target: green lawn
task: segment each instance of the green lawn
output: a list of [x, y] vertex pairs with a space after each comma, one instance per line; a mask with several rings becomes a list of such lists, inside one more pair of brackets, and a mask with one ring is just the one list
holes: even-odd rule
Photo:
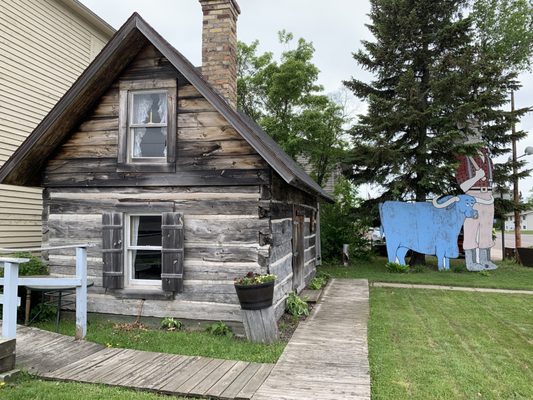
[[[46, 381], [40, 380], [25, 374], [13, 383], [9, 383], [0, 387], [0, 399], [7, 400], [115, 400], [167, 400], [171, 397], [149, 393], [91, 384], [69, 383]], [[172, 397], [172, 399], [179, 400], [187, 400], [182, 397]]]
[[[142, 330], [138, 329], [126, 330], [117, 328], [113, 322], [105, 318], [89, 315], [87, 334], [87, 340], [112, 347], [125, 348], [167, 353], [197, 356], [203, 356], [216, 358], [266, 363], [275, 363], [283, 351], [286, 343], [281, 341], [273, 344], [264, 344], [252, 343], [240, 338], [220, 336], [214, 336], [205, 332], [167, 331], [156, 329]], [[60, 326], [60, 333], [73, 336], [75, 332], [75, 325], [72, 318], [62, 322]], [[55, 331], [55, 322], [37, 323], [35, 326], [45, 330]]]
[[528, 295], [490, 294], [409, 289], [372, 288], [369, 330], [369, 354], [371, 370], [373, 400], [431, 399], [533, 399], [533, 297]]
[[[513, 262], [507, 261], [498, 263], [499, 269], [485, 273], [444, 271], [439, 272], [436, 267], [436, 259], [427, 256], [428, 267], [422, 267], [422, 272], [411, 272], [406, 274], [390, 273], [385, 269], [386, 259], [382, 257], [376, 257], [370, 261], [353, 261], [352, 265], [347, 267], [336, 265], [326, 264], [319, 269], [329, 273], [335, 278], [365, 278], [372, 282], [393, 282], [427, 284], [462, 286], [533, 290], [533, 268], [524, 267]], [[454, 266], [464, 265], [464, 260], [452, 260], [452, 270]]]

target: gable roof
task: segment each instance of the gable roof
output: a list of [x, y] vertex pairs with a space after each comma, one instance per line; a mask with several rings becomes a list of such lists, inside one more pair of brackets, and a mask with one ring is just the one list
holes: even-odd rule
[[83, 117], [96, 103], [121, 72], [145, 45], [151, 44], [187, 79], [282, 178], [285, 182], [307, 192], [320, 197], [327, 201], [334, 201], [294, 160], [283, 151], [279, 145], [250, 118], [232, 108], [211, 86], [191, 63], [162, 37], [135, 12], [115, 34], [99, 54], [48, 114], [0, 169], [0, 183], [19, 185], [40, 185], [40, 175], [36, 175], [34, 171], [41, 171], [44, 164], [73, 128], [81, 121]]

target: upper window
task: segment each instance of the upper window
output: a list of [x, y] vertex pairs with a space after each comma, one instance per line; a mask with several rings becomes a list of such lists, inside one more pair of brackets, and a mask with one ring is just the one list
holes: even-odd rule
[[146, 171], [163, 172], [175, 170], [176, 147], [176, 80], [164, 80], [134, 81], [120, 81], [120, 88], [119, 139], [118, 160], [119, 170], [141, 172]]
[[168, 126], [167, 121], [167, 91], [150, 92], [144, 91], [130, 92], [130, 103], [129, 128], [130, 138], [129, 159], [134, 162], [137, 161], [159, 161], [166, 162], [167, 146], [167, 130]]

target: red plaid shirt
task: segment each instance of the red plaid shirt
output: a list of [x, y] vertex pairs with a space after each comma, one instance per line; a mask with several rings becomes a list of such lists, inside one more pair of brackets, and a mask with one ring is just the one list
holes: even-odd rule
[[483, 153], [484, 157], [479, 155], [471, 156], [463, 156], [465, 155], [458, 156], [459, 166], [456, 173], [457, 182], [460, 184], [475, 176], [476, 169], [471, 160], [473, 159], [477, 166], [485, 172], [485, 179], [478, 180], [472, 187], [472, 189], [487, 188], [492, 188], [493, 176], [493, 165], [491, 160], [489, 157], [488, 149], [484, 149], [479, 150]]

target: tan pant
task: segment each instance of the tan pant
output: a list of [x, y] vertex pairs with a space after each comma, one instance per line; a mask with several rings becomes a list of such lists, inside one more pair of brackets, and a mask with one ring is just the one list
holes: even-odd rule
[[[492, 237], [492, 233], [494, 214], [494, 204], [487, 205], [478, 203], [476, 203], [473, 208], [478, 212], [478, 219], [466, 218], [464, 224], [464, 239], [463, 246], [464, 250], [468, 250], [477, 248], [486, 249], [494, 246], [494, 242]], [[479, 199], [489, 200], [493, 197], [491, 192], [481, 192], [472, 190], [465, 193]]]

